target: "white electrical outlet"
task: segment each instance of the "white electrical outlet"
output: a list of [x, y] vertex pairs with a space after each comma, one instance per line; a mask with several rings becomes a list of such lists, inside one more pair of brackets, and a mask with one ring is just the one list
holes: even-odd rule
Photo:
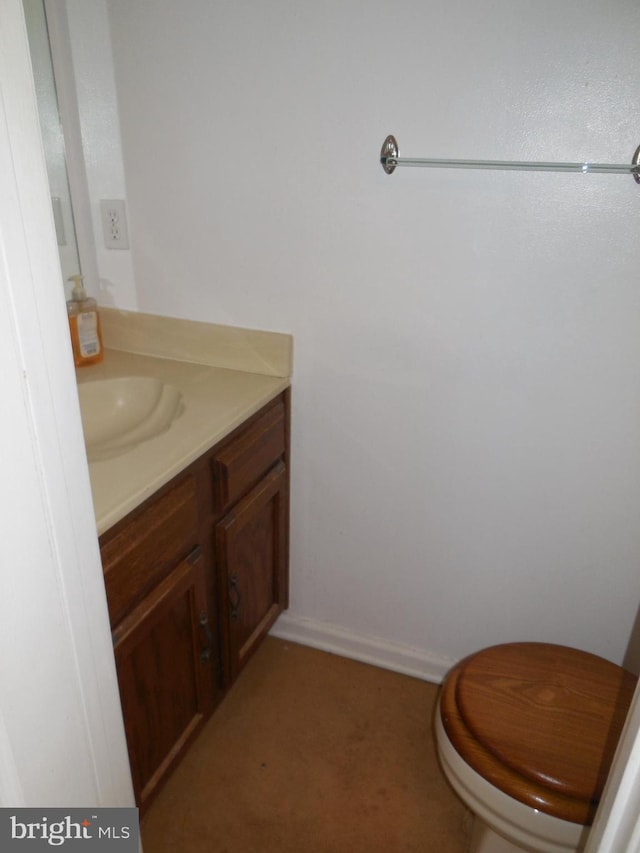
[[129, 249], [129, 243], [125, 202], [124, 200], [104, 199], [100, 201], [104, 240], [106, 248], [113, 249]]

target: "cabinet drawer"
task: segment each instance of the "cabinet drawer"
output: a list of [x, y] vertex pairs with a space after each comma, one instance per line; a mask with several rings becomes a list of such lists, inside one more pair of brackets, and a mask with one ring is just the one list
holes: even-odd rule
[[221, 511], [241, 497], [285, 452], [286, 437], [285, 428], [285, 404], [281, 399], [213, 457], [212, 465], [214, 501], [215, 511]]
[[110, 617], [112, 628], [166, 574], [169, 567], [195, 544], [198, 518], [198, 508], [196, 478], [188, 475], [155, 501], [116, 533], [101, 543], [101, 552]]

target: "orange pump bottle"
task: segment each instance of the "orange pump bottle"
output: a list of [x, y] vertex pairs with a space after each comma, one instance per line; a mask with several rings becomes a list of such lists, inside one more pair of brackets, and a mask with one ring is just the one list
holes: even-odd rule
[[67, 303], [67, 309], [73, 353], [75, 366], [79, 367], [97, 363], [103, 360], [104, 354], [100, 318], [96, 300], [86, 295], [83, 284], [83, 276], [78, 274], [70, 277], [70, 281], [74, 282], [71, 299]]

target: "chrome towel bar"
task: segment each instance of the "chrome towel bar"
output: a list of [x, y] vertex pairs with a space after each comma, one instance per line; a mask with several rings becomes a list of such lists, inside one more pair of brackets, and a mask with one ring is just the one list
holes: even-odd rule
[[409, 166], [439, 168], [486, 169], [501, 170], [565, 172], [631, 174], [636, 182], [640, 184], [640, 145], [635, 151], [630, 164], [613, 164], [585, 162], [581, 163], [533, 161], [509, 161], [419, 158], [400, 157], [396, 139], [390, 134], [384, 141], [380, 154], [381, 165], [387, 174], [392, 174], [397, 166]]

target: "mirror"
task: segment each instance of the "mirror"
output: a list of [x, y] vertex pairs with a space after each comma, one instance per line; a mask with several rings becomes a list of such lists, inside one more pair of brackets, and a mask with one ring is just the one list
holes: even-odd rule
[[23, 0], [23, 5], [27, 29], [47, 170], [64, 287], [68, 299], [71, 287], [68, 278], [82, 271], [80, 263], [67, 166], [65, 145], [53, 68], [44, 0]]

